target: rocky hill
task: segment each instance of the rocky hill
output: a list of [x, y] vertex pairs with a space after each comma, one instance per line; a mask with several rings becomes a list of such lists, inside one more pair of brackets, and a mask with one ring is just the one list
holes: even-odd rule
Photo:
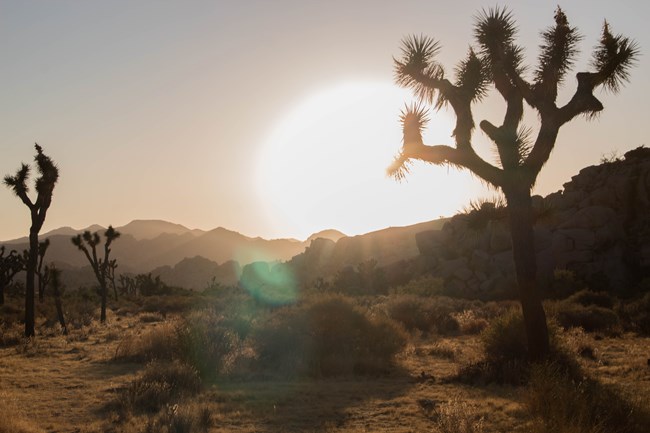
[[[624, 292], [650, 276], [650, 149], [642, 147], [626, 153], [623, 158], [584, 168], [558, 191], [545, 197], [534, 196], [533, 203], [536, 216], [535, 241], [539, 279], [546, 289], [551, 288], [557, 270], [567, 270], [594, 289], [610, 289]], [[429, 258], [431, 265], [430, 273], [443, 278], [450, 290], [470, 296], [482, 296], [488, 293], [512, 293], [514, 282], [514, 265], [506, 215], [504, 211], [488, 204], [465, 215], [456, 215], [439, 230], [422, 231], [416, 237], [420, 254]]]

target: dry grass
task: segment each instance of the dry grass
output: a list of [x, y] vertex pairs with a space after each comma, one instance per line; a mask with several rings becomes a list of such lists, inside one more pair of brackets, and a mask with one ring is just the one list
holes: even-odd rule
[[[493, 384], [468, 386], [451, 381], [460, 365], [480, 355], [480, 340], [476, 335], [434, 336], [412, 337], [409, 346], [396, 357], [397, 369], [382, 377], [341, 376], [315, 379], [304, 377], [281, 379], [264, 374], [220, 378], [214, 383], [206, 383], [199, 389], [191, 368], [165, 362], [148, 366], [131, 362], [114, 362], [115, 353], [124, 353], [123, 360], [144, 360], [153, 358], [142, 353], [164, 353], [159, 358], [169, 358], [161, 348], [167, 345], [177, 322], [172, 317], [163, 322], [143, 322], [137, 315], [105, 327], [93, 325], [84, 330], [73, 330], [69, 338], [53, 335], [38, 337], [38, 350], [31, 354], [13, 347], [0, 348], [0, 388], [3, 407], [29, 408], [29, 416], [14, 410], [11, 419], [0, 415], [0, 430], [30, 433], [44, 431], [95, 433], [109, 431], [117, 433], [155, 432], [177, 433], [188, 432], [381, 432], [405, 433], [417, 431], [442, 432], [516, 432], [547, 431], [540, 415], [532, 416], [521, 402], [528, 389]], [[580, 347], [592, 347], [597, 359], [583, 358], [579, 360], [585, 372], [606, 386], [613, 385], [623, 397], [650, 398], [650, 369], [646, 364], [650, 346], [650, 339], [626, 335], [621, 338], [597, 338], [577, 331], [561, 335], [577, 353]], [[127, 411], [106, 404], [109, 400], [121, 400]]]

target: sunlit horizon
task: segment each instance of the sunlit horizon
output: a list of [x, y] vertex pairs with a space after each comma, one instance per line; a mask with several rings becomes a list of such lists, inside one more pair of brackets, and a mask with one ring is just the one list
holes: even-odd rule
[[[14, 174], [21, 162], [32, 163], [34, 142], [38, 142], [59, 166], [61, 176], [41, 234], [65, 226], [81, 229], [94, 224], [119, 227], [133, 220], [156, 219], [205, 230], [223, 227], [252, 237], [304, 239], [321, 230], [334, 229], [353, 236], [393, 226], [404, 226], [451, 216], [475, 199], [496, 195], [468, 172], [417, 163], [407, 181], [400, 183], [385, 176], [385, 170], [402, 143], [398, 112], [413, 96], [393, 83], [393, 57], [399, 54], [399, 42], [406, 34], [427, 34], [441, 41], [440, 59], [450, 75], [472, 40], [473, 13], [493, 4], [469, 0], [452, 3], [442, 17], [438, 5], [423, 1], [401, 4], [266, 2], [195, 2], [194, 6], [154, 1], [105, 3], [66, 1], [38, 3], [2, 1], [0, 19], [0, 53], [4, 59], [0, 83], [0, 175]], [[602, 156], [622, 153], [647, 143], [645, 130], [628, 126], [645, 124], [648, 65], [642, 58], [619, 95], [600, 94], [605, 108], [596, 122], [578, 118], [562, 129], [550, 161], [541, 174], [533, 193], [544, 195], [561, 189], [581, 168], [598, 163]], [[637, 40], [642, 49], [650, 45], [643, 18], [650, 6], [622, 1], [614, 9], [606, 2], [577, 1], [563, 6], [570, 20], [584, 36], [573, 73], [585, 68], [605, 17], [615, 33], [622, 32]], [[535, 64], [540, 31], [552, 23], [553, 6], [530, 3], [510, 7], [519, 25], [518, 42], [525, 48], [526, 64]], [[0, 240], [10, 240], [28, 235], [28, 209], [4, 186], [0, 192], [0, 207], [3, 211]], [[454, 119], [443, 110], [432, 114], [425, 136], [427, 144], [450, 144]], [[489, 98], [476, 106], [475, 119], [497, 121], [503, 117], [503, 101]], [[492, 161], [488, 139], [477, 129], [474, 136], [477, 153]], [[558, 98], [566, 98], [575, 84], [572, 72]], [[337, 12], [345, 4], [346, 19]]]

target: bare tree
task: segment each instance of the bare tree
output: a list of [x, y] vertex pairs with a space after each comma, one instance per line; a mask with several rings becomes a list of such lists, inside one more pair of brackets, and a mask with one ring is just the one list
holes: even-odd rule
[[[85, 231], [82, 235], [76, 235], [71, 240], [74, 245], [84, 253], [93, 270], [100, 287], [101, 303], [101, 313], [100, 320], [103, 324], [106, 320], [106, 309], [108, 285], [111, 262], [109, 257], [111, 252], [110, 247], [113, 241], [119, 237], [120, 233], [115, 230], [111, 225], [104, 233], [105, 240], [104, 247], [104, 258], [98, 257], [97, 248], [101, 241], [100, 235], [96, 232]], [[116, 267], [116, 263], [112, 264]]]
[[[403, 147], [387, 172], [400, 180], [409, 170], [411, 159], [439, 165], [446, 164], [470, 170], [487, 183], [501, 189], [506, 198], [517, 279], [528, 341], [529, 357], [536, 361], [549, 355], [549, 341], [545, 315], [536, 282], [536, 262], [534, 246], [531, 192], [540, 171], [549, 158], [561, 127], [581, 114], [590, 119], [604, 108], [593, 93], [601, 86], [615, 94], [628, 79], [630, 70], [639, 56], [638, 44], [626, 37], [612, 34], [608, 22], [604, 23], [601, 37], [593, 53], [590, 72], [577, 72], [577, 87], [571, 99], [563, 105], [557, 103], [558, 88], [564, 81], [574, 62], [581, 37], [576, 28], [570, 25], [564, 12], [558, 7], [555, 13], [555, 24], [543, 32], [538, 62], [530, 80], [524, 78], [523, 49], [515, 44], [516, 25], [510, 11], [498, 8], [484, 11], [478, 15], [474, 30], [477, 48], [470, 48], [467, 55], [455, 68], [455, 81], [448, 80], [444, 67], [435, 60], [441, 46], [439, 42], [424, 36], [412, 36], [402, 40], [402, 57], [394, 59], [396, 83], [413, 90], [422, 104], [431, 104], [436, 110], [449, 105], [457, 117], [453, 136], [456, 145], [424, 145], [422, 133], [428, 119], [424, 105], [408, 106], [402, 114]], [[475, 126], [471, 104], [482, 100], [492, 85], [506, 103], [506, 111], [500, 126], [486, 120], [480, 121], [480, 128], [494, 143], [499, 164], [494, 166], [477, 155], [472, 146], [472, 136]], [[540, 122], [537, 135], [523, 125], [524, 102], [536, 111]]]
[[24, 163], [14, 176], [8, 175], [4, 178], [5, 185], [13, 190], [16, 196], [30, 209], [31, 223], [29, 235], [29, 253], [26, 265], [25, 328], [25, 337], [35, 336], [34, 317], [35, 285], [35, 275], [37, 266], [39, 246], [38, 235], [43, 225], [48, 210], [51, 204], [53, 191], [59, 176], [58, 168], [50, 158], [44, 154], [41, 146], [35, 144], [36, 153], [35, 160], [39, 176], [36, 180], [35, 185], [37, 196], [35, 201], [31, 200], [28, 195], [29, 190], [27, 185], [30, 175], [30, 166]]

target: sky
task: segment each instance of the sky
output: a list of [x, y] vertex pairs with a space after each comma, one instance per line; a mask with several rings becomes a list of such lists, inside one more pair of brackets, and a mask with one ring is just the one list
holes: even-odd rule
[[[350, 235], [453, 215], [472, 199], [495, 195], [469, 173], [419, 164], [406, 182], [397, 183], [383, 173], [401, 144], [398, 115], [404, 103], [414, 100], [408, 91], [393, 85], [393, 56], [399, 56], [400, 39], [411, 34], [425, 34], [442, 41], [440, 59], [450, 73], [472, 43], [474, 13], [495, 3], [459, 0], [445, 4], [433, 1], [252, 1], [130, 1], [12, 1], [0, 1], [0, 175], [13, 174], [22, 162], [31, 162], [37, 141], [59, 166], [61, 176], [42, 232], [62, 226], [81, 228], [94, 224], [121, 226], [134, 219], [164, 219], [193, 228], [210, 229], [220, 226], [252, 236], [305, 238], [319, 230], [333, 228]], [[556, 147], [534, 190], [543, 195], [561, 189], [581, 168], [648, 143], [646, 128], [650, 97], [650, 67], [645, 53], [650, 44], [647, 22], [650, 4], [644, 1], [571, 1], [561, 4], [571, 22], [585, 36], [574, 72], [586, 69], [605, 17], [614, 30], [638, 41], [642, 54], [629, 83], [617, 96], [603, 91], [598, 95], [606, 108], [595, 122], [579, 118], [561, 129]], [[507, 2], [519, 25], [518, 43], [525, 47], [528, 64], [535, 65], [540, 30], [552, 24], [555, 3], [534, 1]], [[21, 237], [29, 231], [29, 210], [4, 186], [0, 190], [0, 240]], [[452, 115], [444, 111], [434, 114], [424, 139], [430, 144], [451, 144]], [[495, 96], [474, 109], [476, 120], [500, 121], [505, 105]], [[479, 130], [474, 135], [476, 150], [488, 159], [493, 155], [486, 138]], [[568, 100], [575, 82], [570, 76], [558, 101]], [[533, 129], [537, 126], [534, 115], [525, 118]]]

